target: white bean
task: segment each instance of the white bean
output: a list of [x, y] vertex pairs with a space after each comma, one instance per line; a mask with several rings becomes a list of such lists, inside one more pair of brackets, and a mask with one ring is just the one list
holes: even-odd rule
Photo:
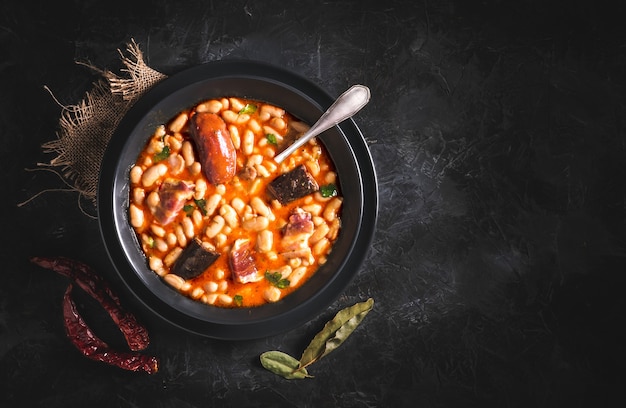
[[211, 195], [207, 201], [206, 202], [205, 211], [206, 209], [206, 214], [207, 216], [211, 216], [216, 210], [221, 200], [222, 200], [222, 196], [220, 194], [214, 193], [216, 194]]
[[150, 235], [145, 233], [142, 233], [141, 236], [141, 242], [143, 246], [148, 247], [152, 247], [154, 242], [154, 238]]
[[290, 287], [292, 287], [296, 286], [303, 277], [306, 272], [306, 267], [302, 266], [294, 269], [292, 273], [289, 275]]
[[170, 285], [174, 288], [180, 291], [184, 292], [188, 291], [191, 287], [191, 284], [186, 281], [181, 277], [175, 274], [169, 273], [162, 278]]
[[246, 124], [249, 120], [251, 115], [243, 113], [242, 114], [238, 114], [236, 121], [237, 124]]
[[132, 184], [137, 184], [141, 181], [142, 173], [143, 175], [143, 170], [141, 166], [137, 165], [136, 165], [131, 168], [129, 176], [130, 180]]
[[195, 235], [195, 230], [193, 222], [190, 217], [184, 217], [182, 221], [182, 228], [185, 235], [188, 239], [192, 239]]
[[168, 128], [172, 133], [176, 133], [181, 131], [186, 124], [187, 124], [188, 116], [186, 112], [184, 112], [180, 114], [169, 124]]
[[315, 255], [320, 255], [326, 252], [326, 251], [330, 244], [329, 240], [327, 238], [323, 237], [314, 244], [312, 248], [312, 253]]
[[323, 212], [323, 216], [326, 220], [327, 221], [333, 221], [336, 217], [337, 219], [337, 213], [339, 210], [342, 204], [343, 199], [339, 197], [334, 197], [327, 205]]
[[221, 231], [225, 224], [225, 221], [223, 217], [219, 215], [216, 215], [211, 221], [205, 232], [205, 235], [210, 238], [214, 237]]
[[181, 247], [185, 247], [186, 246], [188, 242], [187, 237], [184, 232], [183, 228], [181, 224], [180, 224], [175, 227], [174, 233], [176, 234], [176, 235], [178, 243]]
[[185, 165], [189, 167], [190, 166], [194, 163], [195, 159], [192, 142], [188, 141], [184, 141], [182, 146], [181, 149], [181, 154], [185, 161]]
[[270, 125], [278, 130], [284, 130], [286, 126], [286, 123], [283, 119], [279, 117], [275, 117], [270, 120]]
[[228, 282], [225, 280], [221, 280], [218, 285], [218, 291], [223, 292], [224, 292], [227, 290], [228, 286]]
[[236, 211], [229, 204], [225, 204], [220, 207], [220, 214], [231, 228], [236, 228], [239, 224], [238, 217]]
[[190, 295], [192, 298], [197, 300], [201, 298], [205, 293], [203, 289], [199, 287], [195, 287], [192, 291]]
[[161, 226], [153, 223], [150, 227], [151, 232], [156, 236], [161, 238], [165, 237], [166, 233], [165, 229]]
[[218, 289], [218, 285], [217, 283], [213, 281], [208, 281], [204, 286], [204, 290], [205, 288], [206, 292], [213, 293], [217, 291]]
[[166, 252], [169, 248], [168, 244], [167, 243], [164, 239], [157, 237], [154, 240], [154, 248], [161, 252]]
[[145, 198], [145, 191], [143, 188], [139, 187], [135, 187], [132, 191], [132, 197], [133, 197], [132, 201], [137, 205], [141, 205], [143, 202]]
[[231, 138], [231, 139], [235, 148], [235, 149], [239, 149], [241, 145], [241, 140], [238, 129], [235, 125], [231, 125], [228, 127]]
[[180, 255], [182, 253], [183, 249], [179, 247], [176, 247], [165, 256], [164, 260], [165, 266], [166, 264], [169, 268], [173, 265]]
[[177, 134], [181, 139], [178, 138], [174, 136], [169, 135], [165, 136], [164, 140], [166, 145], [168, 145], [171, 153], [175, 153], [179, 152], [182, 146], [182, 136], [178, 132]]
[[264, 292], [264, 299], [269, 302], [275, 302], [279, 300], [281, 296], [281, 290], [273, 286], [269, 286]]
[[302, 206], [302, 209], [307, 212], [311, 214], [313, 216], [319, 216], [322, 210], [322, 205], [317, 203], [313, 203], [306, 205]]
[[167, 163], [169, 166], [171, 174], [175, 175], [179, 175], [185, 168], [185, 163], [184, 158], [180, 155], [175, 153], [175, 154], [170, 155], [167, 160]]
[[210, 101], [203, 102], [196, 106], [196, 112], [204, 112], [217, 113], [221, 110], [223, 106], [221, 102], [217, 100], [208, 100]]
[[233, 111], [238, 112], [242, 110], [245, 106], [243, 102], [237, 98], [231, 97], [229, 100], [231, 108]]
[[241, 215], [243, 211], [246, 206], [245, 202], [239, 197], [235, 197], [231, 202], [231, 206], [235, 209], [238, 214]]
[[309, 243], [311, 244], [315, 244], [326, 236], [330, 230], [330, 227], [325, 223], [318, 225], [317, 227], [309, 238]]
[[[264, 156], [265, 156], [269, 158], [273, 158], [276, 154], [276, 150], [274, 147], [268, 146], [263, 151]], [[269, 163], [271, 162], [266, 162]], [[274, 168], [275, 170], [275, 165]]]
[[[219, 232], [215, 238], [216, 244], [218, 247], [222, 247], [227, 243], [228, 237], [225, 233]], [[228, 227], [224, 228], [227, 229], [228, 229]]]
[[250, 155], [253, 153], [254, 147], [254, 141], [255, 137], [254, 133], [250, 130], [249, 129], [244, 132], [244, 134], [242, 140], [242, 144], [241, 149], [244, 155]]
[[206, 181], [202, 178], [201, 178], [196, 181], [195, 186], [194, 198], [197, 200], [203, 199], [206, 193], [208, 186]]
[[165, 270], [164, 268], [162, 259], [156, 256], [150, 256], [149, 261], [149, 265], [150, 269], [156, 273], [161, 276], [164, 274]]
[[149, 187], [153, 185], [159, 178], [166, 174], [168, 169], [166, 165], [162, 163], [159, 163], [150, 167], [146, 170], [144, 172], [141, 179], [142, 185], [145, 187]]
[[273, 244], [273, 233], [268, 230], [261, 230], [257, 236], [257, 250], [260, 252], [268, 252], [272, 250]]
[[155, 133], [153, 135], [156, 139], [160, 139], [164, 137], [166, 134], [166, 130], [164, 125], [160, 125], [155, 129]]
[[175, 233], [171, 232], [169, 232], [165, 237], [165, 242], [166, 242], [168, 246], [172, 247], [176, 245], [178, 241]]
[[257, 216], [251, 218], [244, 221], [242, 225], [245, 230], [252, 231], [261, 231], [265, 229], [269, 226], [269, 221], [267, 217], [261, 216]]
[[250, 204], [254, 211], [258, 214], [267, 217], [270, 215], [270, 210], [269, 208], [261, 198], [257, 196], [256, 196], [251, 199]]
[[335, 218], [330, 224], [330, 230], [328, 234], [327, 233], [327, 238], [333, 240], [337, 238], [341, 225], [341, 221], [337, 218]]
[[200, 174], [201, 170], [202, 170], [201, 165], [199, 162], [196, 161], [192, 163], [192, 164], [189, 168], [190, 173], [195, 176], [196, 175]]
[[276, 138], [277, 142], [280, 143], [283, 139], [283, 138], [277, 130], [270, 126], [265, 125], [264, 127], [263, 125], [263, 130], [264, 134], [273, 134]]
[[261, 108], [261, 113], [266, 113], [273, 117], [282, 117], [285, 113], [284, 109], [271, 105], [267, 104], [264, 104]]
[[270, 175], [269, 171], [261, 164], [258, 164], [254, 166], [254, 167], [259, 175], [262, 177], [269, 177]]
[[233, 302], [233, 298], [225, 294], [221, 294], [217, 296], [220, 303], [227, 304], [227, 305], [232, 303]]
[[230, 124], [236, 123], [239, 115], [235, 112], [231, 110], [224, 110], [221, 114], [222, 117], [226, 123], [232, 123]]
[[130, 222], [133, 227], [138, 228], [142, 227], [145, 220], [144, 214], [143, 210], [138, 207], [134, 204], [131, 204], [129, 207]]
[[248, 122], [248, 125], [249, 129], [253, 131], [254, 133], [259, 134], [262, 130], [262, 128], [260, 124], [254, 119], [250, 119]]
[[192, 220], [193, 222], [196, 227], [200, 227], [202, 224], [203, 220], [203, 216], [201, 211], [197, 209], [193, 209], [195, 210], [192, 213]]
[[213, 305], [216, 301], [218, 296], [218, 294], [214, 293], [210, 294], [206, 294], [201, 297], [201, 300], [205, 303]]

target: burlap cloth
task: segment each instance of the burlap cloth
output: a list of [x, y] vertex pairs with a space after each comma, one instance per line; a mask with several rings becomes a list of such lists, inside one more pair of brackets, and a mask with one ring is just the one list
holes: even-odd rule
[[[107, 70], [103, 71], [84, 63], [101, 74], [102, 78], [94, 83], [93, 87], [77, 105], [62, 106], [63, 110], [59, 123], [57, 138], [42, 145], [44, 152], [55, 156], [47, 163], [38, 163], [38, 168], [49, 170], [60, 176], [71, 191], [77, 193], [96, 208], [96, 197], [100, 165], [108, 143], [121, 119], [137, 99], [158, 82], [166, 78], [165, 75], [149, 67], [145, 62], [137, 43], [133, 40], [127, 45], [126, 54], [120, 51], [121, 60], [126, 68], [121, 70], [122, 76]], [[19, 205], [23, 205], [45, 192], [50, 190], [44, 190]], [[85, 215], [90, 215], [82, 205], [81, 210]]]

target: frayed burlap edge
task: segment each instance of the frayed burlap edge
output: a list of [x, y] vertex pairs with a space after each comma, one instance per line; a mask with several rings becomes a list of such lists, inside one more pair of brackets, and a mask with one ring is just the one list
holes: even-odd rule
[[56, 139], [42, 144], [44, 153], [56, 155], [47, 163], [37, 163], [38, 168], [33, 170], [48, 170], [58, 175], [69, 188], [44, 190], [19, 205], [23, 205], [47, 191], [71, 191], [79, 194], [79, 205], [83, 213], [89, 215], [80, 204], [83, 197], [95, 207], [100, 166], [108, 143], [117, 126], [124, 115], [137, 99], [158, 82], [166, 78], [165, 75], [149, 67], [145, 62], [138, 44], [133, 39], [127, 46], [128, 56], [118, 50], [125, 68], [121, 70], [125, 75], [119, 76], [109, 71], [102, 71], [88, 64], [82, 64], [101, 73], [103, 78], [94, 83], [93, 87], [79, 104], [66, 106], [57, 102], [63, 108]]

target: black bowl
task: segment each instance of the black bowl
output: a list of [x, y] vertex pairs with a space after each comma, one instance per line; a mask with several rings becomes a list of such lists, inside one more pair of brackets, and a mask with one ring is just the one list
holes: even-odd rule
[[276, 303], [252, 308], [228, 309], [207, 305], [180, 294], [149, 269], [135, 234], [128, 221], [129, 192], [129, 170], [157, 125], [164, 123], [181, 111], [209, 98], [227, 96], [242, 97], [265, 101], [281, 107], [307, 123], [313, 124], [334, 99], [309, 81], [289, 71], [256, 62], [220, 61], [197, 66], [170, 77], [155, 86], [136, 102], [122, 120], [110, 141], [102, 163], [97, 199], [100, 227], [107, 251], [120, 277], [137, 298], [148, 308], [171, 324], [195, 333], [219, 339], [247, 339], [263, 337], [286, 331], [305, 323], [336, 299], [358, 271], [367, 252], [374, 232], [377, 215], [378, 195], [375, 171], [367, 145], [360, 131], [352, 119], [346, 120], [319, 137], [334, 161], [344, 199], [340, 234], [326, 263], [298, 290]]

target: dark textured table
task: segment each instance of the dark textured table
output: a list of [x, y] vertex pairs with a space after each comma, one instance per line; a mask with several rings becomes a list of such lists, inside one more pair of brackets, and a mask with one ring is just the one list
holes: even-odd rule
[[[0, 406], [85, 407], [290, 407], [485, 407], [603, 407], [624, 405], [626, 243], [626, 140], [624, 126], [626, 107], [626, 44], [619, 13], [591, 2], [482, 1], [227, 1], [152, 2], [46, 1], [3, 1], [0, 6], [0, 172], [2, 179], [0, 309]], [[372, 101], [355, 119], [367, 140], [378, 174], [380, 201], [377, 231], [362, 268], [341, 296], [307, 324], [283, 334], [251, 341], [219, 341], [171, 328], [145, 311], [118, 280], [103, 246], [93, 208], [75, 193], [49, 190], [66, 189], [64, 182], [49, 171], [30, 171], [51, 158], [40, 146], [56, 137], [61, 109], [44, 86], [65, 106], [78, 103], [100, 74], [75, 61], [118, 72], [121, 67], [119, 52], [132, 38], [139, 44], [150, 67], [169, 75], [201, 63], [225, 59], [248, 59], [279, 65], [306, 77], [334, 96], [356, 82], [371, 87]], [[149, 327], [152, 339], [149, 350], [162, 360], [156, 375], [128, 372], [86, 359], [68, 342], [62, 325], [61, 302], [67, 279], [28, 263], [34, 255], [65, 255], [91, 264], [115, 287], [125, 304]], [[377, 304], [348, 342], [311, 368], [313, 379], [287, 381], [261, 368], [258, 357], [263, 351], [276, 349], [298, 356], [311, 338], [337, 310], [372, 296]], [[107, 318], [98, 320], [97, 331], [113, 345], [124, 344]]]

